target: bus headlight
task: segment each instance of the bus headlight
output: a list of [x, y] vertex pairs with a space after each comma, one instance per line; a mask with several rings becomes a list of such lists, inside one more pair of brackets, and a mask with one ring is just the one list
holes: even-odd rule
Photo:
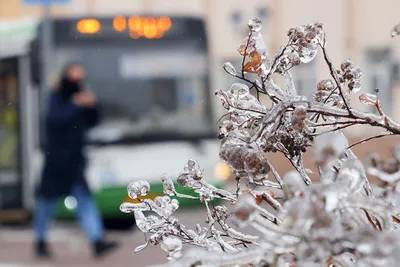
[[69, 196], [65, 198], [64, 203], [65, 207], [69, 210], [74, 210], [77, 206], [77, 201], [74, 196]]
[[214, 172], [215, 177], [219, 179], [220, 180], [228, 180], [232, 174], [231, 169], [227, 164], [223, 163], [220, 163], [216, 165]]

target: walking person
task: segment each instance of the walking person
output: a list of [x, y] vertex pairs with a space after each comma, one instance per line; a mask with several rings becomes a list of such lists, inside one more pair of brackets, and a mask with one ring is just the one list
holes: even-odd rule
[[40, 183], [38, 189], [39, 200], [34, 214], [35, 250], [36, 255], [40, 257], [51, 257], [47, 241], [47, 228], [57, 204], [58, 198], [73, 195], [77, 201], [77, 215], [82, 228], [90, 242], [95, 256], [101, 256], [117, 247], [117, 242], [105, 241], [103, 234], [103, 226], [99, 211], [91, 195], [84, 173], [86, 162], [83, 152], [85, 135], [88, 128], [95, 126], [98, 120], [98, 113], [95, 96], [89, 91], [83, 89], [83, 81], [85, 77], [85, 71], [79, 64], [71, 63], [64, 68], [60, 82], [49, 98], [48, 111], [46, 115], [46, 142], [44, 151], [45, 157], [45, 162]]

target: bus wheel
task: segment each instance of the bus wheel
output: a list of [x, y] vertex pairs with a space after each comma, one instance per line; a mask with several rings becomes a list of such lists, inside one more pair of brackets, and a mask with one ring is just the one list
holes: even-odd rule
[[103, 224], [106, 230], [120, 230], [122, 231], [129, 230], [133, 229], [136, 224], [135, 223], [134, 217], [132, 215], [132, 218], [116, 219], [103, 219]]

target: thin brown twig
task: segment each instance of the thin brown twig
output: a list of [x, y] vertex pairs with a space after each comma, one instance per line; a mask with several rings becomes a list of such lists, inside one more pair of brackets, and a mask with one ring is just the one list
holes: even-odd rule
[[270, 78], [273, 73], [273, 71], [275, 67], [275, 66], [280, 58], [281, 58], [288, 47], [291, 46], [291, 41], [289, 40], [288, 42], [282, 50], [275, 58], [271, 65], [271, 70], [267, 75], [264, 81], [263, 79], [263, 83], [264, 82]]
[[325, 46], [320, 44], [324, 57], [325, 60], [330, 70], [331, 75], [334, 80], [336, 84], [338, 89], [339, 89], [339, 93], [342, 98], [347, 110], [349, 113], [349, 115], [353, 115], [352, 114], [351, 110], [344, 96], [342, 87], [341, 86], [340, 82], [337, 76], [337, 71], [327, 53]]
[[346, 128], [357, 125], [358, 124], [350, 123], [348, 124], [346, 124], [342, 126], [338, 127], [325, 131], [319, 133], [311, 134], [311, 136], [316, 136], [331, 132], [333, 132], [345, 129]]
[[320, 127], [329, 126], [345, 124], [367, 124], [369, 123], [363, 120], [347, 120], [349, 121], [344, 121], [332, 122], [322, 123], [311, 125], [309, 126], [314, 127]]
[[[334, 88], [331, 92], [325, 99], [323, 103], [326, 104], [327, 102], [333, 94], [334, 94], [338, 87]], [[318, 122], [319, 118], [322, 115], [318, 114], [314, 114], [310, 119], [310, 120], [314, 120], [316, 117], [316, 122]]]
[[270, 93], [262, 88], [259, 87], [256, 83], [251, 81], [246, 78], [235, 74], [235, 75], [228, 72], [228, 71], [224, 69], [224, 71], [228, 73], [230, 75], [234, 77], [249, 83], [256, 88], [257, 92], [263, 94], [267, 95], [274, 103], [279, 103], [277, 102], [282, 100], [278, 98], [278, 97], [270, 95]]
[[282, 189], [283, 185], [283, 182], [280, 176], [276, 170], [273, 166], [269, 161], [267, 158], [266, 161], [270, 168], [275, 178], [275, 179], [281, 187]]
[[393, 135], [393, 133], [383, 133], [378, 135], [377, 135], [366, 138], [363, 139], [349, 146], [347, 149], [349, 149], [353, 147], [363, 143], [370, 140], [379, 138]]

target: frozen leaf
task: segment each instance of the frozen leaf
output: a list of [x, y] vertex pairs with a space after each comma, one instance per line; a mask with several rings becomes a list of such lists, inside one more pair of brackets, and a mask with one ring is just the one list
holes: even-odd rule
[[305, 46], [299, 46], [298, 49], [300, 57], [301, 62], [306, 63], [308, 63], [312, 61], [316, 56], [318, 51], [316, 46], [312, 45], [309, 45]]
[[330, 79], [326, 79], [328, 80], [321, 80], [317, 85], [317, 90], [320, 91], [333, 91], [331, 90], [335, 89], [335, 85], [333, 81]]
[[348, 59], [344, 61], [341, 64], [341, 69], [344, 73], [345, 72], [352, 66], [354, 66], [354, 64], [352, 60]]
[[304, 106], [298, 106], [294, 109], [293, 114], [293, 116], [298, 119], [300, 120], [304, 120], [306, 117], [307, 112], [307, 108]]
[[255, 32], [259, 32], [261, 30], [262, 26], [262, 21], [260, 19], [256, 18], [249, 20], [248, 25], [249, 29]]
[[169, 196], [175, 195], [175, 187], [172, 180], [165, 174], [163, 174], [161, 178], [163, 185], [163, 190], [164, 194], [168, 195]]
[[354, 80], [352, 81], [348, 84], [349, 88], [352, 93], [358, 93], [356, 92], [360, 91], [361, 87], [361, 82], [358, 80]]
[[146, 196], [150, 189], [150, 184], [146, 181], [137, 181], [130, 183], [128, 186], [128, 194], [130, 198], [135, 199], [142, 196]]
[[359, 96], [359, 98], [361, 103], [368, 105], [377, 105], [379, 102], [379, 100], [376, 95], [368, 93], [364, 93]]
[[224, 70], [231, 75], [235, 76], [236, 74], [236, 70], [232, 64], [233, 63], [227, 62], [225, 62], [223, 66]]

